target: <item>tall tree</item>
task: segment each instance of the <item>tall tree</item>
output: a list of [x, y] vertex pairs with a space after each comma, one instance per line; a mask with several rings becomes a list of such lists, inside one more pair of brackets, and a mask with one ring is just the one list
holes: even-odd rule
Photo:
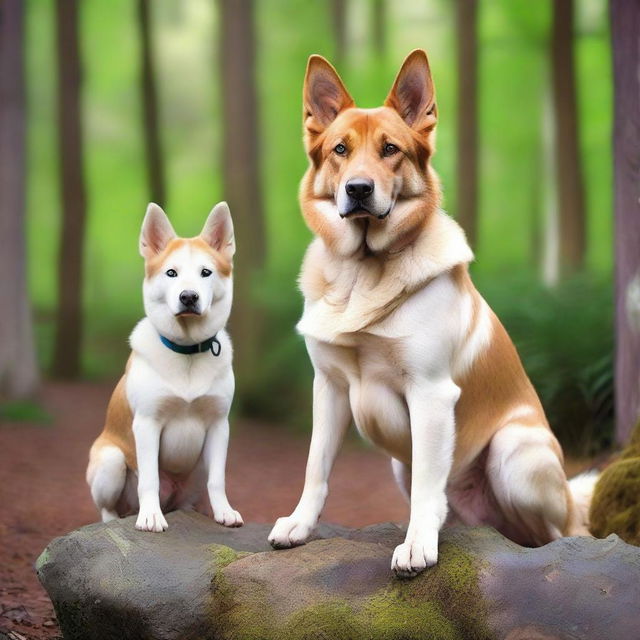
[[583, 179], [579, 143], [579, 135], [574, 56], [574, 0], [554, 0], [551, 45], [551, 54], [553, 101], [555, 128], [555, 147], [557, 174], [557, 185], [559, 228], [559, 257], [561, 276], [567, 276], [583, 268], [586, 249], [586, 228]]
[[456, 4], [458, 107], [457, 122], [458, 128], [457, 155], [457, 183], [458, 189], [457, 218], [464, 229], [471, 245], [475, 250], [477, 243], [478, 175], [477, 160], [478, 150], [477, 95], [477, 61], [478, 57], [477, 36], [477, 0], [457, 0]]
[[141, 45], [141, 91], [143, 124], [146, 160], [149, 195], [149, 199], [162, 205], [166, 205], [166, 197], [165, 176], [158, 122], [158, 101], [153, 58], [153, 44], [150, 13], [150, 0], [138, 0], [138, 22]]
[[341, 68], [345, 60], [347, 45], [347, 31], [346, 24], [347, 0], [331, 0], [331, 15], [334, 38], [335, 46], [335, 57], [334, 61], [337, 68]]
[[616, 437], [619, 444], [627, 441], [633, 427], [640, 417], [640, 3], [623, 0], [611, 0], [610, 9], [613, 55], [614, 97], [614, 132], [613, 136], [614, 156], [615, 234], [616, 328], [616, 363], [615, 367], [616, 385]]
[[543, 282], [550, 287], [556, 286], [560, 278], [559, 225], [557, 172], [556, 164], [557, 160], [555, 145], [555, 124], [553, 114], [553, 101], [551, 92], [548, 88], [542, 96], [543, 102], [541, 129], [541, 146], [540, 159], [536, 187], [540, 193], [543, 215], [541, 238], [540, 265]]
[[81, 70], [78, 27], [78, 0], [56, 0], [56, 38], [58, 81], [58, 141], [61, 171], [62, 227], [59, 255], [58, 284], [58, 296], [53, 364], [54, 374], [60, 377], [72, 378], [79, 376], [82, 338], [83, 334], [83, 264], [86, 206], [86, 197], [83, 170], [83, 147], [80, 96], [81, 80]]
[[252, 295], [257, 276], [265, 261], [266, 245], [262, 190], [260, 176], [260, 139], [255, 71], [255, 51], [254, 0], [219, 0], [220, 14], [219, 60], [222, 83], [223, 131], [222, 157], [224, 196], [230, 206], [234, 221], [237, 249], [234, 265], [234, 303], [230, 325], [234, 344], [234, 359], [240, 393], [251, 388], [259, 356], [262, 319]]
[[387, 8], [386, 5], [386, 0], [373, 0], [372, 9], [372, 37], [375, 53], [380, 58], [385, 58], [387, 51], [386, 15]]
[[0, 273], [0, 305], [3, 310], [0, 322], [0, 400], [12, 399], [30, 396], [35, 392], [38, 381], [31, 316], [27, 292], [25, 242], [25, 115], [24, 44], [24, 4], [22, 0], [3, 0], [0, 4]]

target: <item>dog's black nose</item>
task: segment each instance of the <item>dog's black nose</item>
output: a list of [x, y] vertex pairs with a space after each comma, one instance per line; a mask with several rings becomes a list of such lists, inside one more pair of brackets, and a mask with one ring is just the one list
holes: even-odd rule
[[374, 189], [374, 184], [373, 180], [362, 178], [354, 178], [346, 182], [345, 186], [346, 192], [349, 196], [357, 200], [363, 200], [372, 194]]
[[186, 307], [193, 307], [199, 298], [199, 294], [194, 291], [189, 290], [185, 290], [180, 293], [179, 298], [180, 302]]

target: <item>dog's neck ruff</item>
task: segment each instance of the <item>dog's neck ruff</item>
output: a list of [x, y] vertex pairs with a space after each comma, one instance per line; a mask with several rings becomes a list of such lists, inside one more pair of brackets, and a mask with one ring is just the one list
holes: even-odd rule
[[312, 242], [307, 251], [300, 278], [300, 287], [305, 298], [304, 314], [296, 327], [300, 334], [333, 343], [341, 334], [363, 331], [381, 321], [395, 311], [402, 303], [437, 277], [459, 264], [466, 264], [473, 260], [473, 254], [467, 243], [463, 230], [455, 221], [439, 209], [412, 246], [392, 256], [382, 268], [369, 268], [362, 260], [344, 259], [331, 259], [323, 242], [318, 238]]
[[159, 334], [158, 334], [162, 343], [171, 350], [177, 353], [185, 355], [191, 355], [205, 352], [210, 350], [213, 356], [219, 356], [221, 351], [221, 344], [217, 338], [217, 334], [210, 338], [202, 342], [191, 345], [180, 345]]

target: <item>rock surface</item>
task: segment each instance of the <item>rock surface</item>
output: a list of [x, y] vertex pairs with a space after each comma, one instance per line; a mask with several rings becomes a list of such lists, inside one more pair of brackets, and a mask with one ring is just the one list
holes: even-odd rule
[[485, 639], [529, 640], [540, 639], [640, 639], [640, 624], [637, 613], [640, 600], [640, 550], [612, 536], [604, 540], [568, 537], [536, 550], [519, 547], [489, 528], [451, 528], [442, 532], [438, 566], [411, 580], [400, 581], [390, 571], [391, 551], [403, 538], [404, 530], [389, 523], [358, 530], [326, 525], [319, 527], [316, 540], [292, 550], [272, 551], [266, 541], [269, 525], [248, 524], [239, 529], [226, 529], [198, 514], [179, 512], [168, 515], [169, 530], [161, 535], [135, 531], [133, 518], [88, 526], [52, 541], [37, 562], [38, 575], [53, 601], [65, 639], [101, 640], [199, 639], [234, 640]]

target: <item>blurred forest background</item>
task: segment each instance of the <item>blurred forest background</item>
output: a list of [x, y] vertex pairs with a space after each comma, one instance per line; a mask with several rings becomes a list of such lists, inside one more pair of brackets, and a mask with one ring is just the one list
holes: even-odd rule
[[[162, 203], [180, 235], [196, 235], [215, 201], [229, 200], [237, 231], [236, 300], [231, 329], [236, 351], [237, 412], [308, 428], [312, 373], [302, 340], [293, 331], [303, 305], [295, 281], [309, 235], [298, 210], [297, 187], [307, 163], [301, 143], [301, 90], [307, 55], [320, 52], [334, 63], [360, 107], [381, 104], [405, 55], [416, 46], [428, 50], [439, 104], [438, 150], [433, 162], [443, 181], [446, 210], [463, 224], [478, 258], [472, 268], [476, 283], [511, 333], [557, 433], [573, 452], [584, 455], [611, 444], [613, 432], [614, 295], [613, 286], [613, 80], [609, 6], [605, 0], [417, 0], [398, 2], [387, 0], [92, 0], [0, 0], [5, 3], [3, 29], [17, 61], [5, 77], [4, 90], [15, 89], [12, 130], [25, 131], [23, 165], [19, 140], [4, 148], [2, 164], [17, 158], [14, 173], [2, 184], [16, 192], [14, 206], [23, 209], [26, 238], [26, 271], [37, 367], [29, 366], [30, 317], [20, 304], [11, 305], [10, 322], [20, 327], [20, 337], [5, 338], [3, 378], [4, 416], [29, 415], [34, 406], [14, 399], [33, 396], [40, 377], [104, 379], [119, 376], [128, 355], [127, 336], [143, 313], [141, 295], [143, 264], [137, 250], [139, 228], [148, 200]], [[19, 230], [6, 250], [14, 257], [4, 273], [21, 284]]]

